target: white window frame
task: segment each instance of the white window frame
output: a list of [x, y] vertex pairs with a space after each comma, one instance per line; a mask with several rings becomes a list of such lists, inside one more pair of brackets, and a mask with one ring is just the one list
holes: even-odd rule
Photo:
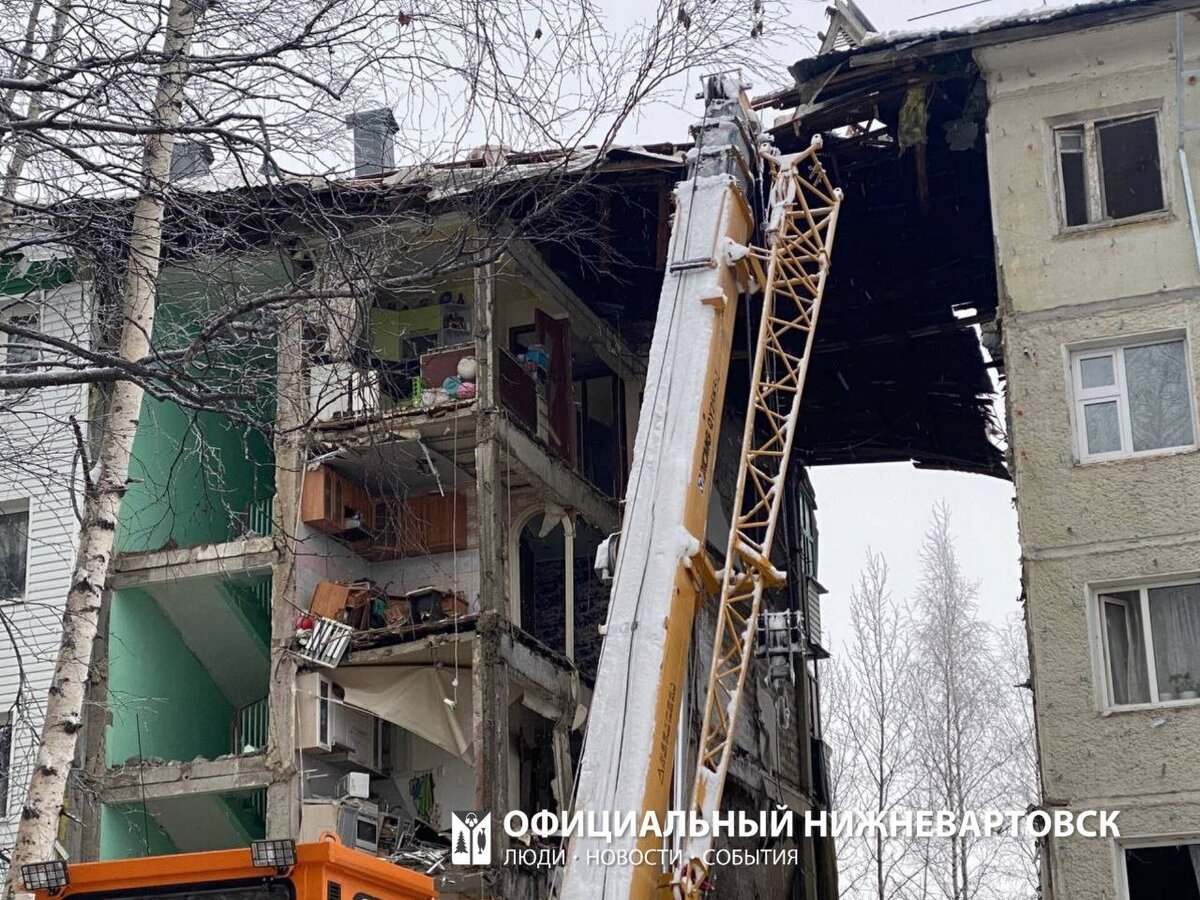
[[1114, 855], [1114, 871], [1116, 883], [1116, 900], [1130, 900], [1126, 851], [1133, 850], [1196, 844], [1200, 844], [1200, 833], [1183, 833], [1177, 834], [1141, 836], [1127, 839], [1123, 838], [1113, 841]]
[[[1195, 450], [1198, 445], [1195, 380], [1190, 352], [1191, 340], [1186, 328], [1133, 336], [1126, 338], [1071, 345], [1064, 348], [1067, 362], [1067, 378], [1070, 391], [1070, 418], [1075, 457], [1081, 464], [1120, 459], [1169, 455]], [[1187, 373], [1188, 407], [1192, 429], [1192, 443], [1137, 451], [1133, 450], [1132, 433], [1125, 373], [1124, 350], [1182, 340]], [[1122, 449], [1101, 453], [1089, 453], [1087, 448], [1085, 406], [1116, 401]], [[1114, 384], [1095, 388], [1083, 388], [1082, 361], [1109, 356], [1113, 359]]]
[[[1168, 172], [1170, 156], [1164, 144], [1161, 101], [1150, 107], [1143, 105], [1057, 118], [1049, 122], [1051, 159], [1055, 220], [1060, 234], [1069, 234], [1165, 218], [1172, 216], [1172, 202]], [[1143, 119], [1154, 120], [1162, 200], [1162, 208], [1118, 219], [1107, 216], [1103, 185], [1103, 164], [1097, 134], [1097, 127]], [[1062, 134], [1077, 129], [1083, 130], [1084, 177], [1087, 188], [1087, 222], [1072, 225], [1066, 223], [1066, 193], [1060, 161]]]
[[[1104, 714], [1120, 712], [1199, 705], [1200, 698], [1160, 700], [1150, 615], [1149, 590], [1200, 584], [1200, 572], [1188, 575], [1159, 579], [1113, 582], [1092, 586], [1089, 592], [1089, 617], [1094, 624], [1094, 656], [1101, 670], [1098, 674], [1101, 687], [1100, 708]], [[1142, 643], [1146, 663], [1150, 698], [1150, 702], [1119, 704], [1115, 703], [1112, 681], [1112, 668], [1109, 650], [1107, 618], [1104, 614], [1103, 595], [1137, 591], [1143, 634], [1138, 638]], [[1129, 646], [1133, 646], [1132, 635]]]

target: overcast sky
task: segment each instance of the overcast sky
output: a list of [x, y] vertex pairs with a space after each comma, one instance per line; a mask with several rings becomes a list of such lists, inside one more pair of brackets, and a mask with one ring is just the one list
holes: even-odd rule
[[[1019, 555], [1012, 486], [1008, 482], [977, 475], [920, 471], [907, 464], [817, 468], [811, 473], [817, 491], [820, 538], [820, 579], [828, 591], [823, 608], [827, 648], [840, 650], [849, 630], [847, 608], [849, 592], [869, 547], [884, 552], [891, 569], [893, 593], [897, 600], [913, 598], [919, 574], [917, 558], [933, 503], [944, 498], [949, 505], [961, 560], [968, 576], [980, 582], [981, 611], [997, 624], [1019, 610]], [[994, 0], [935, 15], [966, 0], [859, 0], [859, 6], [880, 31], [905, 31], [962, 25], [983, 17], [1008, 16], [1022, 11], [1076, 5], [1072, 2], [1038, 2], [1034, 0]], [[696, 80], [677, 89], [667, 102], [637, 122], [632, 140], [686, 140], [686, 129], [699, 110]], [[815, 53], [817, 31], [824, 29], [826, 0], [785, 0], [789, 18], [788, 37], [781, 39], [775, 52], [782, 74], [786, 63]], [[608, 0], [615, 21], [644, 7], [636, 0]], [[756, 92], [771, 86], [754, 85]]]

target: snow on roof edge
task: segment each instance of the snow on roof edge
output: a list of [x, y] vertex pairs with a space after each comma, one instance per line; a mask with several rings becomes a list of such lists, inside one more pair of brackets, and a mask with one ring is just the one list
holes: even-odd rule
[[[982, 16], [969, 22], [954, 26], [931, 26], [925, 29], [896, 29], [867, 35], [859, 48], [843, 51], [843, 56], [847, 56], [899, 46], [919, 44], [948, 38], [982, 34], [1021, 26], [1048, 22], [1083, 14], [1150, 5], [1155, 0], [1080, 0], [1069, 5], [1049, 8], [1036, 7], [996, 16]], [[819, 56], [806, 57], [815, 61]]]

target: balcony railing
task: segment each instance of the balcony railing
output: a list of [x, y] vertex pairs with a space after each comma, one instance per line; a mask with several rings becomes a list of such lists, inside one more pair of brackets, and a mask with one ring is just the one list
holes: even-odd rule
[[235, 532], [233, 537], [246, 536], [271, 536], [273, 529], [273, 495], [252, 502], [249, 506], [242, 511], [233, 513], [234, 528]]
[[268, 698], [264, 697], [238, 708], [235, 712], [230, 731], [230, 752], [235, 754], [252, 753], [265, 750], [268, 740]]

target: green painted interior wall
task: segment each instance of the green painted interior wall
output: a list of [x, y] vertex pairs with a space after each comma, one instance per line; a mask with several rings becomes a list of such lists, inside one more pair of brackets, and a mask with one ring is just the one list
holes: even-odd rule
[[238, 519], [254, 501], [273, 495], [273, 453], [263, 433], [233, 424], [217, 413], [186, 411], [175, 404], [148, 399], [144, 403], [130, 467], [131, 484], [123, 502], [117, 536], [117, 552], [165, 549], [229, 540], [236, 537]]
[[163, 615], [153, 598], [141, 589], [126, 589], [113, 592], [110, 610], [108, 699], [111, 721], [107, 734], [107, 764], [114, 767], [139, 754], [137, 725], [141, 723], [141, 756], [175, 760], [190, 760], [199, 755], [211, 759], [228, 752], [228, 729], [234, 710], [170, 622]]
[[[162, 855], [176, 853], [177, 849], [165, 832], [152, 817], [144, 817], [139, 804], [105, 804], [101, 809], [99, 859], [104, 860], [139, 858], [148, 855]], [[148, 841], [146, 835], [145, 822], [149, 823]]]
[[[222, 414], [184, 409], [173, 402], [145, 398], [130, 468], [130, 488], [124, 497], [116, 539], [118, 552], [152, 550], [225, 541], [240, 536], [242, 518], [251, 504], [274, 495], [273, 451], [264, 428], [241, 425]], [[153, 345], [161, 351], [187, 346], [200, 327], [236, 299], [243, 299], [286, 283], [288, 269], [276, 256], [216, 261], [200, 267], [166, 270], [162, 278]], [[221, 357], [203, 357], [204, 379], [211, 389], [226, 384], [255, 395], [239, 405], [239, 411], [265, 426], [273, 420], [273, 347], [267, 343]]]
[[242, 620], [248, 630], [259, 638], [268, 657], [271, 632], [271, 577], [267, 575], [250, 578], [230, 578], [222, 580], [220, 588], [230, 605]]
[[242, 833], [245, 843], [265, 838], [266, 789], [260, 789], [252, 791], [236, 792], [222, 795], [222, 799], [226, 805], [232, 820]]

